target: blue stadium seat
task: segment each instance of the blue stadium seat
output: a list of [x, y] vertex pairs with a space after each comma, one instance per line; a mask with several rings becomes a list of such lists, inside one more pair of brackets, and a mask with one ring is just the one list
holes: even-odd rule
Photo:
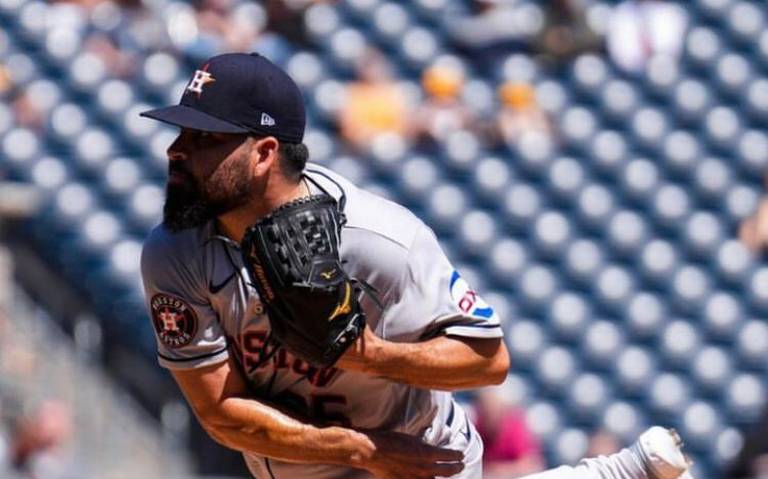
[[593, 137], [596, 131], [599, 127], [597, 119], [593, 112], [586, 108], [581, 106], [573, 106], [565, 110], [559, 119], [559, 129], [564, 141], [570, 145], [576, 147], [584, 146], [589, 138]]
[[571, 383], [578, 370], [578, 360], [569, 349], [559, 346], [550, 346], [545, 348], [537, 359], [535, 369], [536, 377], [546, 390], [552, 393], [563, 393]]
[[499, 280], [501, 284], [503, 284], [508, 288], [515, 284], [519, 276], [527, 267], [529, 256], [526, 245], [522, 242], [512, 238], [503, 237], [489, 248], [490, 253], [488, 262], [490, 270]]
[[64, 103], [55, 108], [48, 120], [48, 127], [53, 136], [66, 143], [69, 143], [86, 128], [88, 120], [87, 115], [83, 108], [73, 103]]
[[621, 179], [622, 192], [632, 199], [644, 201], [653, 197], [660, 185], [660, 175], [656, 164], [644, 158], [636, 158], [624, 164]]
[[547, 179], [547, 183], [551, 191], [560, 199], [569, 204], [573, 203], [576, 199], [578, 193], [583, 187], [588, 178], [582, 163], [573, 158], [567, 157], [560, 157], [553, 162], [548, 171]]
[[648, 426], [647, 421], [643, 414], [636, 405], [625, 401], [615, 401], [605, 409], [601, 419], [601, 424], [604, 429], [620, 438], [623, 443], [628, 444], [634, 442], [639, 434]]
[[575, 377], [569, 388], [567, 399], [570, 409], [577, 420], [594, 420], [602, 414], [607, 404], [611, 399], [612, 394], [611, 389], [604, 377], [593, 373], [582, 373]]
[[644, 73], [644, 87], [651, 93], [663, 99], [668, 98], [673, 89], [674, 85], [680, 81], [682, 70], [679, 59], [673, 56], [665, 55], [655, 55], [649, 61]]
[[623, 392], [629, 396], [639, 396], [647, 390], [649, 384], [657, 374], [655, 356], [656, 355], [645, 348], [635, 346], [629, 346], [621, 351], [616, 359], [614, 375]]
[[170, 54], [165, 52], [156, 52], [144, 58], [143, 64], [141, 70], [141, 82], [150, 92], [155, 93], [162, 94], [176, 82], [180, 80], [182, 76], [186, 77], [186, 72], [182, 71], [182, 66], [176, 58]]
[[716, 439], [718, 433], [721, 429], [721, 422], [720, 417], [714, 406], [710, 403], [698, 400], [692, 403], [685, 409], [682, 420], [681, 431], [685, 436], [689, 445], [694, 447], [709, 448]]
[[694, 174], [694, 186], [701, 197], [707, 201], [713, 201], [720, 205], [723, 195], [733, 186], [733, 175], [732, 171], [721, 159], [712, 157], [707, 157], [697, 164]]
[[677, 116], [681, 121], [689, 123], [697, 123], [701, 121], [705, 113], [712, 104], [712, 100], [713, 94], [705, 83], [697, 79], [688, 78], [678, 83], [674, 88], [673, 103], [672, 107]]
[[743, 100], [743, 107], [759, 120], [764, 121], [768, 118], [768, 79], [762, 78], [754, 78], [747, 88], [747, 93]]
[[443, 183], [435, 188], [428, 196], [426, 206], [432, 225], [444, 231], [456, 231], [459, 224], [468, 209], [468, 201], [467, 196], [463, 189], [456, 185], [448, 183]]
[[729, 355], [723, 348], [712, 346], [706, 346], [697, 353], [693, 360], [691, 367], [692, 376], [700, 387], [705, 389], [711, 394], [717, 393], [723, 390], [728, 380], [733, 376], [733, 367]]
[[682, 176], [690, 174], [695, 168], [697, 164], [701, 159], [701, 147], [698, 139], [691, 132], [683, 130], [672, 130], [663, 139], [663, 155], [667, 168], [672, 172]]
[[681, 319], [674, 319], [666, 324], [661, 335], [661, 340], [659, 345], [662, 356], [662, 360], [666, 361], [669, 366], [682, 367], [687, 366], [700, 349], [701, 345], [701, 339], [699, 333], [689, 321]]
[[528, 183], [515, 182], [506, 194], [503, 206], [503, 213], [507, 218], [511, 225], [523, 229], [527, 229], [532, 220], [539, 215], [543, 207], [543, 201], [538, 190]]
[[305, 51], [300, 51], [291, 56], [286, 65], [286, 71], [294, 80], [305, 92], [313, 90], [326, 76], [325, 66], [319, 56], [313, 53]]
[[559, 464], [574, 464], [584, 457], [587, 451], [589, 443], [589, 438], [585, 431], [575, 428], [569, 428], [563, 430], [558, 436], [554, 444], [554, 461]]
[[423, 198], [434, 188], [437, 183], [441, 181], [441, 176], [435, 163], [429, 158], [422, 156], [413, 156], [404, 160], [402, 166], [398, 180], [399, 189], [405, 197], [413, 201], [419, 201]]
[[413, 21], [408, 10], [403, 6], [395, 2], [383, 2], [372, 11], [368, 13], [374, 33], [385, 42], [389, 44], [393, 44], [398, 43], [405, 33], [411, 26]]
[[735, 348], [739, 355], [741, 362], [752, 368], [758, 368], [764, 370], [768, 368], [768, 329], [768, 325], [762, 319], [750, 319], [743, 324], [739, 330], [733, 332], [738, 333]]
[[26, 170], [35, 162], [40, 155], [43, 147], [37, 135], [31, 130], [24, 128], [14, 128], [6, 133], [2, 139], [2, 151], [7, 165], [17, 170]]
[[553, 333], [560, 339], [568, 341], [575, 341], [579, 340], [588, 323], [591, 321], [591, 308], [589, 303], [581, 296], [573, 292], [563, 291], [557, 294], [550, 303], [548, 314], [549, 323]]
[[745, 373], [734, 376], [726, 388], [726, 406], [731, 413], [739, 422], [746, 421], [752, 422], [758, 420], [766, 404], [766, 390], [764, 378], [753, 374]]
[[488, 157], [481, 159], [473, 173], [473, 181], [476, 193], [481, 197], [496, 204], [501, 204], [504, 200], [504, 195], [508, 189], [514, 178], [512, 169], [509, 166], [509, 162], [497, 157]]
[[447, 166], [460, 173], [469, 174], [476, 169], [481, 155], [482, 145], [480, 139], [473, 132], [466, 130], [457, 130], [450, 133], [446, 139], [443, 151], [444, 154], [443, 159]]
[[614, 214], [616, 207], [614, 195], [611, 190], [597, 183], [592, 183], [586, 185], [580, 192], [577, 199], [576, 210], [581, 225], [591, 229], [602, 230], [610, 217]]
[[604, 306], [620, 311], [624, 306], [627, 300], [635, 291], [635, 280], [626, 267], [613, 264], [608, 264], [596, 275], [593, 291], [597, 300], [601, 302]]
[[624, 332], [615, 321], [601, 320], [597, 320], [588, 325], [587, 329], [584, 331], [581, 343], [581, 351], [585, 360], [587, 360], [593, 368], [603, 370], [610, 370], [613, 366], [618, 355], [624, 347], [626, 342]]
[[564, 420], [562, 416], [561, 409], [556, 403], [541, 400], [532, 402], [528, 407], [526, 411], [526, 422], [534, 434], [546, 443], [553, 440], [555, 436], [561, 429]]
[[145, 183], [135, 189], [132, 194], [130, 200], [128, 213], [131, 220], [148, 232], [150, 228], [154, 226], [160, 222], [165, 195], [163, 189], [154, 184], [149, 183]]
[[536, 320], [518, 319], [511, 323], [506, 335], [511, 356], [516, 358], [516, 362], [522, 370], [531, 368], [546, 346], [547, 342], [547, 338], [541, 327]]
[[69, 65], [67, 74], [71, 84], [74, 89], [79, 92], [88, 92], [97, 89], [105, 80], [108, 74], [107, 67], [99, 56], [94, 53], [86, 51], [77, 55]]
[[661, 109], [649, 106], [639, 108], [632, 116], [630, 124], [630, 135], [634, 142], [643, 147], [650, 150], [657, 150], [662, 143], [662, 140], [667, 133], [670, 127], [669, 122], [665, 113]]
[[747, 172], [753, 175], [763, 175], [768, 168], [768, 135], [759, 130], [751, 129], [744, 131], [738, 141], [736, 154], [736, 158], [740, 166]]
[[727, 14], [726, 19], [726, 25], [732, 37], [746, 46], [751, 47], [757, 40], [760, 34], [766, 30], [766, 21], [764, 13], [764, 9], [759, 8], [755, 2], [741, 1], [734, 2]]
[[709, 295], [705, 301], [703, 312], [703, 320], [708, 332], [716, 339], [731, 341], [741, 328], [741, 324], [744, 320], [744, 311], [740, 301], [732, 293], [721, 291], [717, 291]]
[[629, 148], [622, 134], [616, 131], [608, 130], [604, 130], [593, 136], [589, 149], [589, 156], [591, 157], [592, 163], [598, 171], [607, 174], [616, 174], [629, 159], [628, 154]]
[[716, 215], [706, 211], [700, 211], [690, 215], [686, 221], [684, 232], [684, 237], [685, 245], [691, 253], [704, 260], [711, 258], [721, 244], [725, 239], [720, 220]]
[[753, 73], [748, 61], [744, 56], [733, 53], [728, 53], [719, 58], [717, 62], [714, 66], [715, 76], [717, 86], [726, 94], [738, 98], [742, 96], [745, 89], [751, 80], [753, 80]]
[[522, 271], [517, 288], [520, 299], [530, 307], [535, 308], [545, 308], [558, 289], [558, 278], [551, 268], [540, 264], [530, 263], [526, 269]]
[[628, 306], [625, 312], [625, 320], [627, 324], [629, 332], [634, 336], [642, 340], [653, 338], [660, 334], [663, 324], [668, 318], [667, 308], [663, 300], [659, 295], [648, 292], [637, 292], [628, 302]]
[[755, 212], [759, 203], [760, 198], [760, 194], [755, 188], [742, 184], [734, 184], [727, 192], [725, 198], [725, 207], [727, 215], [733, 219], [739, 220], [747, 217]]
[[685, 46], [688, 59], [693, 65], [704, 68], [714, 63], [720, 55], [722, 51], [722, 47], [719, 35], [710, 28], [697, 26], [693, 28], [688, 32]]
[[43, 190], [48, 192], [60, 189], [66, 182], [71, 181], [69, 170], [64, 162], [58, 158], [47, 156], [36, 162], [30, 171], [30, 178], [32, 183]]
[[641, 251], [639, 259], [639, 269], [650, 280], [663, 284], [671, 281], [673, 275], [678, 268], [679, 258], [675, 247], [668, 241], [661, 239], [654, 239], [645, 245]]
[[611, 80], [606, 84], [601, 93], [601, 102], [602, 112], [610, 119], [616, 122], [623, 123], [629, 119], [632, 115], [640, 106], [640, 96], [635, 87], [629, 82], [622, 80]]
[[572, 227], [567, 217], [558, 211], [543, 211], [535, 220], [533, 224], [533, 230], [532, 241], [534, 245], [543, 257], [554, 258], [559, 257], [565, 250], [567, 244], [572, 240]]
[[617, 210], [615, 214], [607, 221], [607, 238], [609, 243], [614, 251], [629, 258], [634, 258], [637, 254], [647, 242], [649, 233], [647, 224], [642, 216], [636, 212], [631, 210]]
[[659, 188], [654, 195], [651, 212], [658, 225], [673, 229], [678, 228], [686, 217], [690, 214], [691, 200], [687, 190], [678, 185], [668, 184]]
[[711, 287], [709, 278], [705, 270], [699, 266], [689, 265], [684, 265], [675, 271], [671, 283], [671, 292], [672, 298], [676, 305], [683, 311], [691, 313], [696, 312], [699, 310], [704, 300], [709, 296]]
[[720, 148], [725, 151], [731, 151], [740, 135], [743, 127], [739, 118], [739, 114], [732, 108], [723, 106], [716, 106], [706, 113], [704, 120], [704, 132], [706, 137], [713, 146]]
[[690, 383], [684, 379], [681, 375], [666, 372], [656, 376], [652, 381], [648, 390], [649, 395], [648, 400], [650, 405], [654, 410], [671, 417], [678, 418], [691, 399], [691, 390]]
[[402, 164], [408, 151], [408, 145], [405, 138], [395, 133], [379, 133], [372, 141], [369, 148], [369, 158], [375, 167], [385, 174], [394, 175], [402, 168]]
[[741, 286], [748, 282], [754, 265], [754, 259], [751, 253], [738, 240], [732, 239], [724, 242], [718, 250], [715, 260], [715, 269], [721, 278], [732, 284], [736, 284]]
[[464, 215], [460, 222], [458, 236], [460, 246], [468, 253], [478, 256], [483, 256], [487, 253], [488, 249], [493, 243], [497, 235], [496, 228], [496, 222], [494, 216], [483, 210], [471, 210]]
[[562, 113], [569, 103], [569, 93], [561, 84], [552, 80], [545, 80], [535, 84], [536, 98], [539, 105], [549, 114], [556, 118]]
[[568, 248], [566, 252], [565, 263], [565, 268], [571, 277], [582, 284], [591, 286], [598, 271], [602, 269], [605, 261], [603, 249], [599, 244], [593, 241], [585, 239], [581, 239], [572, 243]]
[[111, 135], [101, 129], [88, 127], [78, 135], [74, 142], [74, 156], [77, 163], [82, 169], [95, 173], [103, 171], [108, 161], [117, 152]]
[[695, 10], [700, 14], [705, 15], [714, 20], [721, 20], [727, 13], [736, 0], [695, 0]]
[[602, 58], [594, 54], [583, 54], [575, 59], [572, 64], [571, 79], [571, 84], [585, 94], [589, 96], [598, 95], [602, 90], [604, 86], [611, 78], [611, 73], [608, 63]]

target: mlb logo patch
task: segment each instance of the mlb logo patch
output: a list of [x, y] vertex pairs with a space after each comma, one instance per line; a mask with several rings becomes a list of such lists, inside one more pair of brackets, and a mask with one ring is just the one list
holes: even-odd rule
[[450, 281], [450, 292], [454, 305], [464, 314], [489, 319], [493, 317], [494, 311], [479, 295], [479, 294], [470, 287], [466, 280], [463, 279], [457, 271], [454, 271]]

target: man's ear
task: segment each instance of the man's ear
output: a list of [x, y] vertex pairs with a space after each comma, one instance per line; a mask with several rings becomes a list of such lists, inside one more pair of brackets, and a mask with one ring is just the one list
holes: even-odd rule
[[252, 143], [250, 149], [251, 166], [255, 177], [263, 176], [269, 172], [278, 162], [278, 154], [279, 142], [275, 137], [270, 136], [258, 138], [252, 138]]

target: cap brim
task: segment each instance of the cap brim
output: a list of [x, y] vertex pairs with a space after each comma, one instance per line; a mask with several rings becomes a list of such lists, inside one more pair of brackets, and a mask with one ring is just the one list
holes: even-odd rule
[[147, 111], [140, 113], [140, 116], [146, 117], [179, 127], [219, 133], [249, 133], [249, 130], [229, 122], [225, 121], [193, 108], [183, 105], [176, 105]]

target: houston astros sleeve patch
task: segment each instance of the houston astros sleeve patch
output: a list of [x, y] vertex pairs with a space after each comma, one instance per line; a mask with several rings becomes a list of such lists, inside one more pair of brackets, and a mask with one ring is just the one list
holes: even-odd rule
[[158, 337], [165, 346], [175, 349], [188, 345], [193, 339], [197, 331], [198, 323], [194, 310], [182, 300], [170, 295], [161, 293], [153, 296], [150, 302], [153, 324]]

